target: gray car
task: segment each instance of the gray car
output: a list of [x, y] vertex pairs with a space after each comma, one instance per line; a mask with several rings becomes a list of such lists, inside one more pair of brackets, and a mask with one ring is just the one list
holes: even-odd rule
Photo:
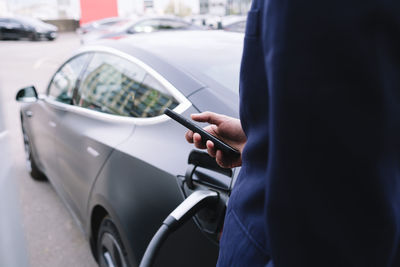
[[100, 39], [117, 39], [134, 34], [143, 33], [150, 33], [160, 31], [188, 30], [203, 30], [204, 28], [193, 24], [186, 21], [178, 17], [174, 16], [169, 16], [165, 15], [163, 16], [143, 16], [143, 17], [127, 19], [118, 23], [117, 23], [112, 26], [95, 30], [89, 33], [82, 36], [81, 43], [89, 44], [90, 43]]
[[[94, 256], [101, 266], [136, 266], [141, 259], [148, 243], [167, 215], [194, 190], [201, 187], [211, 187], [222, 195], [228, 195], [238, 170], [222, 170], [215, 167], [215, 161], [196, 151], [183, 139], [186, 129], [162, 113], [165, 108], [170, 108], [188, 118], [190, 114], [208, 110], [238, 117], [238, 80], [243, 38], [243, 34], [223, 32], [193, 31], [176, 31], [133, 36], [116, 40], [106, 40], [95, 45], [83, 47], [59, 68], [52, 78], [44, 95], [38, 95], [34, 86], [21, 89], [17, 95], [17, 100], [23, 102], [21, 109], [22, 128], [31, 176], [35, 179], [48, 179], [69, 208], [90, 242]], [[156, 266], [215, 266], [218, 252], [218, 237], [221, 231], [225, 207], [220, 205], [217, 209], [205, 211], [179, 229], [169, 238], [161, 249], [156, 261]]]

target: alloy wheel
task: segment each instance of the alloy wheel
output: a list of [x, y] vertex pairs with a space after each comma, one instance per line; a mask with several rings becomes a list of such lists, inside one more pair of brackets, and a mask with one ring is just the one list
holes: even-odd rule
[[105, 266], [112, 267], [126, 267], [127, 265], [124, 258], [121, 247], [113, 236], [113, 235], [107, 232], [102, 235], [101, 240], [101, 257], [102, 255], [101, 264], [102, 262]]

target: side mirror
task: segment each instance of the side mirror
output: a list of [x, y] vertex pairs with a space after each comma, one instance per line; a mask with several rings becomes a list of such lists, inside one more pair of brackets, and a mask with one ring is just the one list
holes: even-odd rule
[[34, 102], [38, 100], [38, 95], [36, 90], [34, 86], [28, 86], [30, 87], [26, 87], [19, 90], [16, 96], [16, 100], [20, 102]]

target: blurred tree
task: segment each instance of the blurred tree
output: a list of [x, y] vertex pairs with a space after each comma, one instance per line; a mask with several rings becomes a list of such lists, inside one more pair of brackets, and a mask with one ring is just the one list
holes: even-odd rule
[[167, 6], [164, 11], [167, 14], [172, 14], [183, 17], [186, 16], [191, 15], [192, 13], [192, 9], [184, 4], [182, 1], [176, 0], [170, 0]]

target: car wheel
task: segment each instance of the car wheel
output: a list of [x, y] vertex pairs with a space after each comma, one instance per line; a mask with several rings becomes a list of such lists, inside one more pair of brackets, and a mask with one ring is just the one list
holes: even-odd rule
[[103, 219], [99, 229], [97, 240], [97, 254], [98, 262], [100, 267], [129, 267], [128, 259], [126, 251], [122, 243], [120, 236], [116, 227], [109, 216], [108, 216]]
[[48, 41], [54, 41], [56, 39], [53, 37], [47, 37]]
[[25, 155], [26, 165], [27, 169], [31, 176], [34, 180], [42, 181], [47, 180], [46, 176], [41, 172], [37, 166], [33, 155], [32, 152], [31, 144], [30, 143], [29, 138], [24, 129], [23, 127], [22, 129], [24, 144]]

